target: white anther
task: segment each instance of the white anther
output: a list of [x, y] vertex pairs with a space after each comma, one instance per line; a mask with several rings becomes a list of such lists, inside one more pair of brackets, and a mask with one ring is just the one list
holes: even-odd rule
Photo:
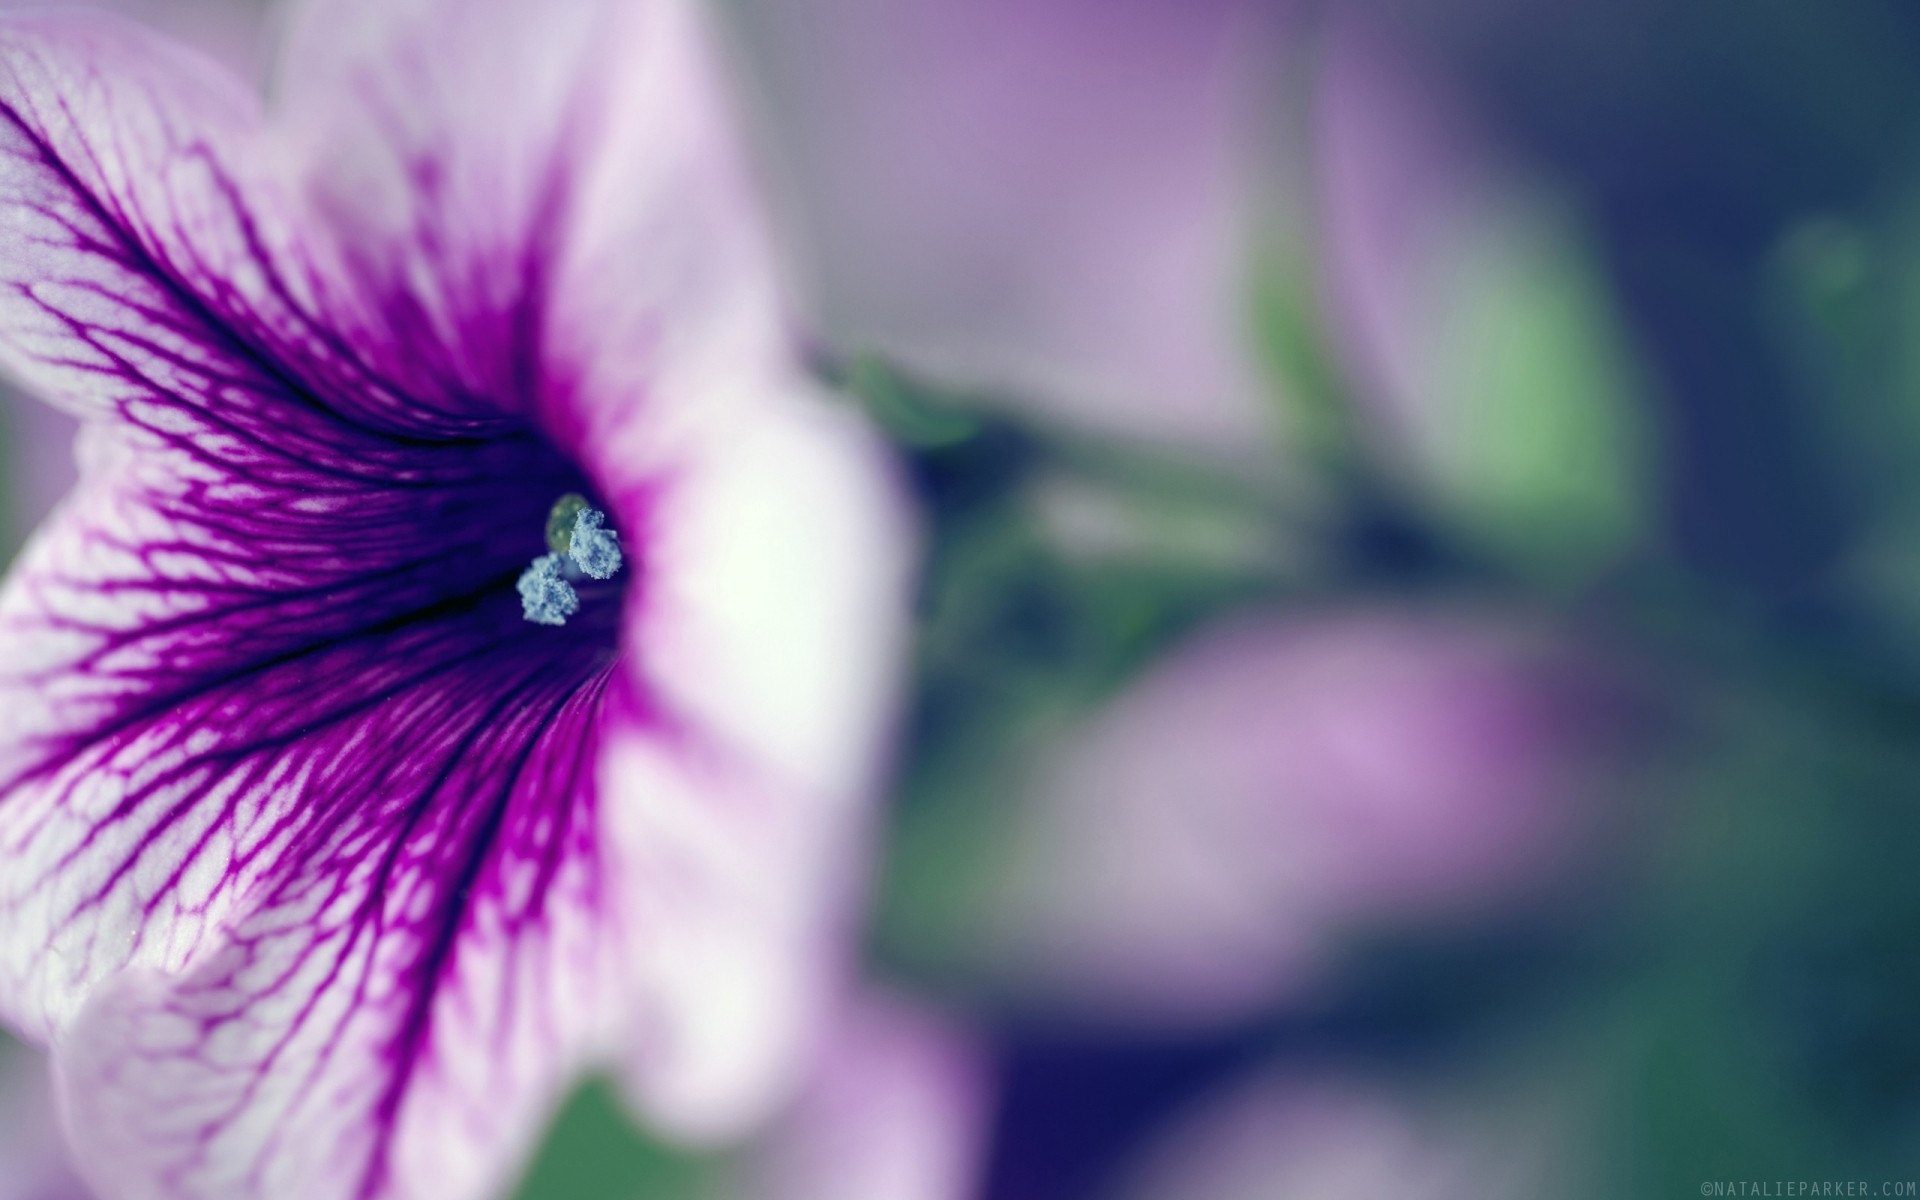
[[518, 578], [517, 589], [523, 603], [523, 614], [528, 621], [549, 626], [561, 626], [579, 610], [579, 595], [561, 573], [562, 556], [550, 553], [534, 559]]
[[571, 536], [570, 555], [575, 565], [588, 576], [597, 580], [609, 579], [621, 569], [622, 553], [615, 533], [604, 528], [605, 514], [591, 507], [581, 509], [576, 516]]

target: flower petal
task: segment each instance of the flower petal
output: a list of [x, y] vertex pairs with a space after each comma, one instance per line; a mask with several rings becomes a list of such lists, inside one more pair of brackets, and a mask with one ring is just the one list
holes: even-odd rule
[[189, 231], [208, 232], [221, 223], [211, 204], [219, 199], [217, 144], [244, 142], [256, 116], [247, 96], [183, 53], [104, 18], [9, 18], [0, 31], [0, 208], [6, 213], [7, 253], [0, 259], [0, 343], [9, 367], [41, 391], [81, 411], [104, 414], [124, 402], [146, 401], [190, 373], [207, 399], [223, 357], [241, 349], [229, 333], [209, 347], [208, 309], [181, 272], [195, 266]]
[[590, 784], [607, 672], [599, 647], [581, 638], [550, 655], [529, 653], [516, 603], [505, 595], [465, 614], [356, 639], [203, 692], [127, 742], [128, 775], [148, 785], [116, 799], [145, 836], [113, 879], [64, 871], [45, 889], [110, 908], [136, 907], [132, 935], [143, 940], [155, 923], [136, 914], [142, 898], [162, 895], [184, 911], [210, 891], [226, 916], [198, 953], [172, 969], [124, 971], [94, 990], [55, 1048], [84, 1163], [104, 1191], [125, 1196], [461, 1196], [482, 1194], [538, 1124], [539, 1113], [616, 1018], [616, 948], [642, 933], [630, 925]]
[[655, 1045], [639, 1065], [636, 1099], [655, 1118], [692, 1133], [737, 1128], [767, 1108], [790, 1081], [840, 964], [864, 878], [858, 869], [882, 748], [874, 735], [884, 727], [903, 645], [910, 537], [872, 441], [847, 414], [828, 411], [803, 394], [787, 404], [768, 401], [750, 427], [725, 427], [729, 437], [685, 449], [672, 483], [652, 494], [647, 582], [630, 594], [634, 652], [622, 661], [629, 689], [704, 739], [699, 774], [690, 774], [684, 748], [636, 724], [615, 728], [600, 775], [611, 819], [639, 824], [628, 841], [671, 852], [692, 893], [677, 893], [674, 918], [660, 921], [650, 947], [665, 1012], [677, 1023], [665, 1039], [696, 1072], [661, 1061]]
[[284, 125], [299, 157], [304, 195], [341, 250], [325, 270], [334, 321], [383, 380], [453, 410], [477, 397], [562, 423], [555, 433], [566, 450], [580, 449], [551, 407], [570, 377], [609, 355], [634, 367], [619, 396], [625, 409], [659, 403], [658, 376], [675, 355], [745, 321], [765, 347], [778, 338], [772, 269], [695, 7], [675, 0], [581, 0], [561, 6], [518, 0], [320, 0], [292, 32], [286, 67]]
[[[611, 819], [637, 823], [632, 841], [671, 855], [688, 882], [648, 950], [667, 1028], [634, 1062], [633, 1099], [655, 1120], [688, 1134], [717, 1135], [761, 1116], [793, 1081], [836, 974], [862, 880], [856, 868], [884, 744], [880, 741], [904, 644], [912, 533], [882, 448], [848, 406], [837, 410], [796, 377], [780, 326], [767, 249], [747, 201], [752, 193], [719, 122], [725, 106], [697, 56], [649, 57], [625, 73], [608, 140], [647, 151], [601, 156], [580, 189], [574, 232], [553, 286], [553, 385], [543, 424], [560, 445], [574, 448], [610, 509], [609, 523], [644, 546], [628, 614], [633, 652], [622, 661], [631, 693], [705, 740], [693, 774], [679, 746], [645, 735], [611, 737], [601, 777]], [[698, 43], [705, 35], [677, 5], [647, 5], [657, 40]]]
[[[236, 209], [197, 202], [221, 190], [199, 128], [236, 130], [246, 115], [171, 54], [106, 21], [45, 20], [0, 28], [0, 218], [19, 252], [0, 256], [0, 358], [46, 391], [87, 412], [82, 490], [26, 553], [0, 600], [0, 842], [14, 864], [0, 877], [0, 1013], [38, 1038], [49, 1037], [90, 985], [125, 962], [179, 968], [242, 880], [238, 873], [186, 904], [152, 888], [140, 905], [79, 902], [133, 865], [124, 860], [159, 836], [128, 806], [167, 805], [214, 783], [180, 762], [148, 764], [140, 757], [190, 732], [176, 723], [182, 705], [271, 667], [287, 668], [361, 631], [408, 623], [491, 592], [525, 560], [547, 502], [579, 477], [529, 435], [431, 444], [352, 423], [322, 403], [242, 329], [222, 319], [207, 297], [230, 297], [181, 269], [215, 270], [181, 231], [217, 231]], [[198, 835], [166, 851], [183, 858], [200, 846]], [[73, 882], [65, 892], [47, 884], [54, 872]], [[197, 748], [218, 733], [193, 730]]]
[[1, 270], [12, 354], [36, 386], [86, 402], [117, 399], [118, 346], [73, 348], [74, 320], [92, 329], [143, 326], [175, 333], [171, 310], [184, 300], [230, 342], [269, 360], [316, 405], [389, 431], [446, 436], [496, 432], [543, 410], [580, 346], [590, 355], [622, 347], [646, 363], [624, 400], [640, 404], [674, 349], [746, 323], [765, 347], [777, 342], [777, 289], [697, 23], [679, 0], [584, 0], [560, 10], [519, 0], [336, 1], [312, 5], [293, 33], [279, 109], [263, 121], [258, 100], [218, 68], [116, 21], [95, 17], [9, 18], [0, 45], [8, 70], [0, 89], [7, 127], [1, 203], [21, 216], [20, 235]]
[[812, 310], [827, 336], [848, 351], [875, 349], [966, 391], [1008, 397], [1033, 418], [1241, 456], [1267, 451], [1274, 441], [1256, 354], [1240, 315], [1257, 205], [1254, 146], [1264, 134], [1239, 102], [1262, 84], [1263, 6], [1234, 0], [831, 0], [733, 5], [760, 59], [776, 149], [794, 148], [784, 165]]
[[[315, 419], [333, 418], [391, 435], [469, 436], [513, 431], [497, 398], [419, 390], [377, 375], [352, 337], [364, 308], [328, 227], [297, 187], [286, 147], [262, 124], [258, 100], [217, 66], [109, 16], [65, 14], [6, 18], [0, 33], [0, 198], [9, 250], [0, 263], [0, 354], [25, 383], [78, 413], [142, 424], [159, 404], [179, 404], [245, 423], [255, 435], [273, 426], [250, 394], [267, 385]], [[421, 343], [415, 354], [432, 362], [434, 347]]]
[[821, 1048], [807, 1084], [788, 1112], [754, 1143], [735, 1193], [753, 1200], [969, 1200], [982, 1182], [990, 1086], [984, 1054], [971, 1038], [933, 1013], [882, 993], [867, 993], [847, 1004]]

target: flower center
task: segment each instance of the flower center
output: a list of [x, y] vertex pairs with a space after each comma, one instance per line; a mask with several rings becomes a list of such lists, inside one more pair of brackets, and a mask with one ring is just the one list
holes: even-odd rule
[[546, 523], [546, 540], [551, 552], [534, 559], [518, 578], [517, 590], [522, 600], [524, 619], [540, 625], [561, 626], [580, 609], [580, 599], [575, 584], [583, 579], [608, 580], [620, 571], [623, 559], [616, 532], [605, 528], [605, 514], [591, 506], [584, 496], [571, 492], [554, 503]]

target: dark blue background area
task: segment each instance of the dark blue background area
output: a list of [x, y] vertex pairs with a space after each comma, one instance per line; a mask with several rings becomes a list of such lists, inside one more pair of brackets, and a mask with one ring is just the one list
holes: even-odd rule
[[1665, 389], [1666, 518], [1673, 549], [1701, 573], [1753, 595], [1779, 616], [1819, 613], [1827, 574], [1848, 545], [1857, 514], [1849, 498], [1846, 461], [1822, 454], [1810, 408], [1823, 398], [1799, 387], [1758, 301], [1767, 258], [1795, 224], [1815, 217], [1874, 217], [1892, 190], [1911, 182], [1920, 163], [1913, 118], [1920, 95], [1920, 6], [1871, 0], [1808, 4], [1788, 0], [1523, 4], [1381, 6], [1380, 12], [1447, 59], [1505, 131], [1578, 194], [1599, 225], [1613, 279]]

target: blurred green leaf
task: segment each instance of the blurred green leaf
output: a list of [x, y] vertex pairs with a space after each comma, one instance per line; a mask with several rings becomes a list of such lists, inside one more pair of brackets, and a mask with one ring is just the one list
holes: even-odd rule
[[1438, 410], [1430, 417], [1440, 496], [1454, 518], [1490, 547], [1550, 578], [1578, 578], [1616, 559], [1644, 529], [1652, 486], [1653, 439], [1645, 420], [1646, 385], [1594, 253], [1569, 215], [1534, 199], [1489, 212], [1461, 237], [1448, 268], [1446, 302], [1438, 313]]
[[1257, 258], [1252, 297], [1253, 322], [1265, 363], [1274, 380], [1272, 391], [1288, 441], [1305, 459], [1337, 473], [1350, 469], [1352, 456], [1359, 451], [1352, 425], [1351, 401], [1338, 363], [1333, 356], [1322, 310], [1319, 271], [1308, 240], [1291, 229], [1271, 229]]
[[869, 415], [880, 428], [901, 445], [916, 449], [930, 449], [950, 446], [974, 436], [980, 429], [980, 421], [949, 398], [913, 384], [876, 356], [864, 355], [853, 358], [841, 373], [840, 384], [866, 407]]

